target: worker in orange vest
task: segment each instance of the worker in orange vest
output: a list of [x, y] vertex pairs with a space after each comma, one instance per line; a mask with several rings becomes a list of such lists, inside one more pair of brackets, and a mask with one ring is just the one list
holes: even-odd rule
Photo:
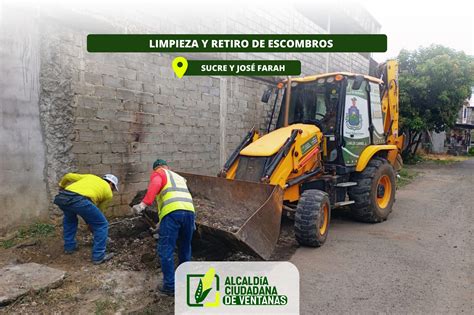
[[160, 225], [159, 226], [159, 236], [157, 249], [161, 262], [161, 266], [163, 274], [163, 285], [157, 289], [167, 295], [174, 296], [174, 270], [174, 249], [178, 243], [178, 256], [180, 264], [191, 259], [191, 242], [195, 226], [195, 212], [192, 197], [186, 185], [186, 179], [174, 172], [170, 170], [165, 160], [159, 159], [153, 163], [153, 170], [150, 176], [150, 182], [145, 196], [141, 203], [134, 205], [132, 210], [135, 214], [139, 214], [156, 200]]

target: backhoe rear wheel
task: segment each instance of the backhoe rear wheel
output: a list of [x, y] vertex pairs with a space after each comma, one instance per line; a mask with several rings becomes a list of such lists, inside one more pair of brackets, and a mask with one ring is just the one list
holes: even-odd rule
[[348, 193], [350, 199], [356, 201], [351, 206], [352, 214], [355, 219], [359, 221], [371, 223], [376, 223], [385, 221], [391, 212], [395, 197], [396, 184], [395, 183], [395, 173], [393, 168], [386, 159], [378, 157], [374, 157], [368, 164], [364, 171], [360, 172], [354, 173], [353, 177], [353, 181], [358, 182], [357, 186], [350, 187]]
[[306, 190], [301, 194], [300, 199], [297, 205], [295, 216], [294, 230], [296, 239], [300, 245], [315, 247], [319, 247], [324, 244], [327, 238], [331, 212], [330, 203], [328, 196], [325, 192], [313, 189], [311, 190]]

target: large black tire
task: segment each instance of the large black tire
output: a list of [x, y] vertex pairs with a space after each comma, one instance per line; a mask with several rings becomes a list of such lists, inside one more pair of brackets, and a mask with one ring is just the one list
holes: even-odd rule
[[296, 239], [300, 245], [314, 247], [319, 247], [324, 244], [327, 238], [329, 226], [331, 210], [330, 203], [328, 196], [324, 191], [314, 190], [305, 190], [301, 195], [296, 210], [294, 228]]
[[351, 179], [359, 184], [349, 188], [348, 192], [350, 200], [356, 201], [351, 206], [351, 212], [353, 217], [358, 221], [370, 223], [377, 223], [385, 221], [391, 212], [395, 197], [396, 184], [395, 181], [395, 173], [393, 168], [386, 159], [378, 157], [374, 157], [368, 164], [364, 171], [354, 173]]

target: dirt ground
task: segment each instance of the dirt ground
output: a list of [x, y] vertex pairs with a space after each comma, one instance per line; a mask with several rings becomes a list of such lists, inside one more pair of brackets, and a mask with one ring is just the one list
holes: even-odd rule
[[[95, 266], [90, 263], [90, 254], [92, 241], [90, 232], [84, 227], [78, 233], [79, 251], [72, 255], [63, 254], [62, 240], [59, 227], [53, 237], [22, 241], [23, 246], [0, 250], [0, 266], [30, 262], [39, 263], [66, 271], [67, 277], [63, 284], [57, 288], [48, 291], [30, 294], [5, 307], [0, 309], [0, 313], [11, 314], [49, 314], [53, 313], [102, 314], [112, 314], [118, 312], [136, 314], [172, 314], [174, 309], [173, 298], [155, 294], [155, 288], [161, 281], [160, 264], [156, 256], [156, 241], [148, 230], [147, 225], [139, 218], [111, 221], [109, 250], [117, 254], [112, 260], [102, 265]], [[193, 242], [193, 260], [217, 260], [240, 261], [259, 260], [259, 258], [229, 248], [219, 241], [198, 232]], [[297, 248], [291, 221], [284, 219], [280, 239], [271, 260], [288, 260]]]
[[427, 314], [474, 314], [474, 255], [474, 158], [460, 162], [445, 165], [434, 162], [427, 162], [416, 166], [418, 177], [411, 183], [397, 191], [397, 199], [392, 213], [386, 222], [378, 224], [364, 224], [351, 221], [343, 212], [333, 215], [328, 240], [320, 249], [299, 248], [291, 259], [300, 271], [301, 287], [301, 314], [330, 313], [362, 313]]

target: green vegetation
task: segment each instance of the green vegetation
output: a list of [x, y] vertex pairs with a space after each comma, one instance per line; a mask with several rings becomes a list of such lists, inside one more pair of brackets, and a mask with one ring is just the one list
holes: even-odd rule
[[33, 238], [46, 237], [51, 235], [54, 233], [55, 229], [54, 225], [45, 223], [36, 223], [31, 226], [25, 229], [20, 229], [17, 237], [22, 238]]
[[96, 309], [95, 310], [95, 314], [97, 315], [101, 315], [109, 313], [114, 313], [118, 308], [118, 304], [113, 301], [109, 299], [100, 299], [95, 302]]
[[140, 314], [145, 315], [150, 315], [157, 314], [157, 311], [151, 306], [147, 306], [147, 307], [141, 310], [140, 309]]
[[445, 160], [439, 159], [435, 159], [433, 160], [425, 160], [428, 161], [433, 162], [433, 163], [441, 165], [448, 165], [459, 161], [453, 160]]
[[426, 154], [422, 156], [423, 161], [432, 162], [436, 164], [445, 165], [463, 161], [464, 161], [470, 158], [467, 156], [456, 156], [444, 154]]
[[398, 56], [399, 62], [400, 110], [400, 125], [408, 140], [408, 144], [404, 150], [403, 156], [405, 160], [411, 155], [415, 155], [419, 146], [423, 133], [427, 131], [444, 131], [453, 126], [463, 102], [471, 93], [471, 87], [474, 81], [474, 58], [463, 53], [440, 45], [432, 45], [432, 46], [412, 51], [402, 50]]
[[405, 168], [407, 167], [403, 168], [402, 168], [399, 173], [399, 177], [397, 177], [397, 187], [400, 188], [405, 186], [410, 183], [415, 179], [418, 174], [419, 173], [409, 168]]
[[423, 157], [421, 155], [417, 154], [412, 154], [407, 156], [403, 159], [403, 163], [407, 165], [414, 165], [424, 161]]
[[468, 155], [473, 156], [474, 156], [474, 147], [470, 147], [472, 148], [469, 148], [468, 153]]
[[48, 237], [53, 235], [55, 231], [55, 226], [51, 224], [38, 222], [28, 227], [19, 229], [15, 236], [7, 240], [0, 241], [0, 247], [7, 249], [12, 247], [16, 245], [22, 241], [29, 239], [35, 239]]
[[467, 160], [470, 157], [466, 156], [456, 156], [445, 154], [412, 154], [407, 157], [403, 160], [405, 165], [414, 165], [423, 162], [430, 162], [441, 165], [446, 165]]
[[0, 243], [0, 247], [7, 249], [12, 247], [16, 244], [15, 243], [13, 239], [8, 239], [10, 240], [1, 241]]

